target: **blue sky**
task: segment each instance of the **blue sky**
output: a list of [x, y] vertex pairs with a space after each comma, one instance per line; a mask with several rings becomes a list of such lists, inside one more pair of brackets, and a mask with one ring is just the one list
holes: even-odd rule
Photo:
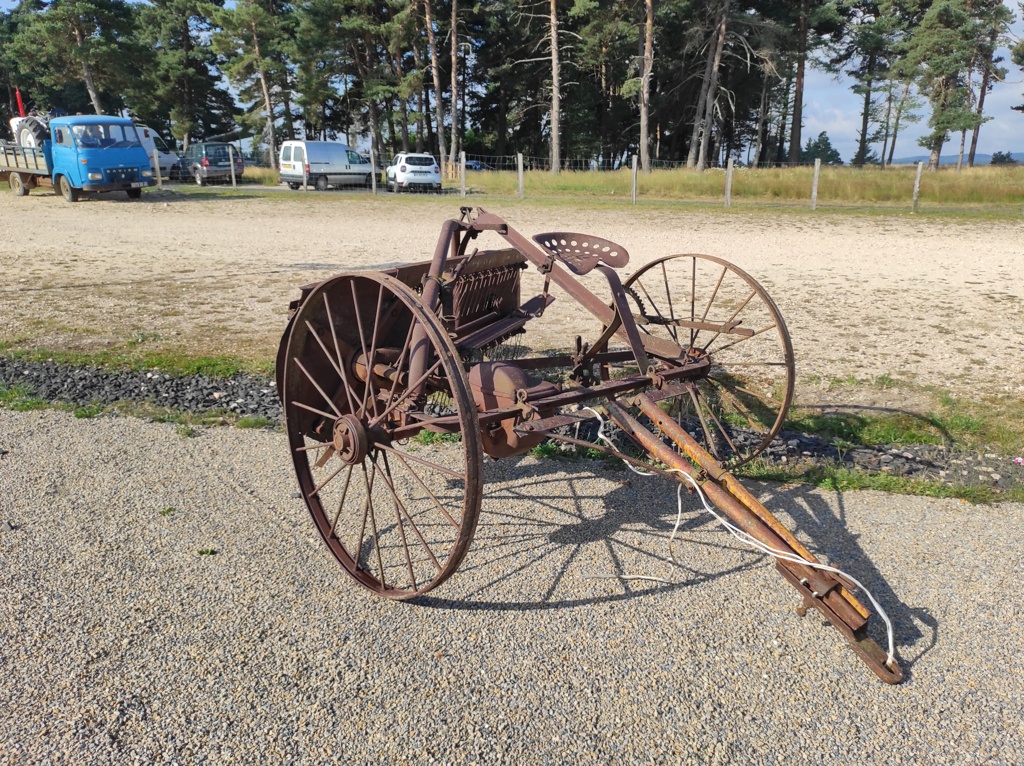
[[[845, 162], [855, 153], [860, 123], [861, 98], [852, 93], [850, 78], [833, 76], [813, 68], [808, 72], [805, 94], [803, 140], [825, 131]], [[1013, 111], [1010, 107], [1024, 103], [1024, 73], [1009, 61], [1009, 51], [1003, 50], [1004, 65], [1009, 71], [1006, 80], [996, 84], [986, 97], [985, 114], [992, 119], [981, 128], [978, 147], [979, 153], [990, 154], [995, 151], [1024, 152], [1024, 113]], [[922, 110], [922, 121], [901, 129], [895, 153], [896, 158], [924, 154], [924, 150], [917, 145], [916, 139], [927, 133], [928, 106]], [[1019, 39], [1024, 36], [1024, 23], [1019, 18], [1012, 26], [1012, 33]], [[944, 155], [957, 152], [959, 139], [956, 135], [944, 149]], [[14, 0], [0, 0], [0, 9], [11, 9], [17, 4]], [[1007, 4], [1017, 12], [1016, 3]], [[875, 151], [882, 150], [879, 143]]]

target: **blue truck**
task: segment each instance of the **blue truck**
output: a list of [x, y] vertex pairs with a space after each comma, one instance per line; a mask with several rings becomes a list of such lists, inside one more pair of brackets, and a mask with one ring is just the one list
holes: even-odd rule
[[14, 195], [23, 196], [35, 187], [53, 187], [69, 202], [76, 202], [82, 194], [125, 191], [130, 199], [141, 198], [142, 189], [155, 184], [149, 158], [131, 119], [102, 115], [52, 117], [46, 121], [34, 117], [22, 118], [15, 130], [18, 142], [0, 144], [0, 181], [7, 180]]

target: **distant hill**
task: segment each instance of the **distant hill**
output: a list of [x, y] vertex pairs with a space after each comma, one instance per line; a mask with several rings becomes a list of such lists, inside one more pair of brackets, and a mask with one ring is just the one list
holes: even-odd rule
[[[906, 164], [911, 165], [921, 162], [927, 163], [929, 159], [929, 155], [919, 155], [907, 157], [897, 158], [893, 160], [892, 164]], [[958, 152], [948, 153], [944, 152], [940, 159], [940, 165], [955, 165], [958, 158]], [[991, 154], [986, 154], [976, 153], [975, 158], [975, 166], [984, 165], [989, 165], [991, 161]], [[1012, 152], [1011, 155], [1018, 163], [1024, 165], [1024, 153], [1018, 152]], [[966, 165], [966, 153], [964, 161]]]

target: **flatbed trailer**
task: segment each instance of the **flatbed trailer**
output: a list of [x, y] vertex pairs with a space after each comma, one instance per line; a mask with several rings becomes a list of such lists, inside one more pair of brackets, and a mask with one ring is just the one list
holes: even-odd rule
[[3, 141], [0, 145], [0, 182], [5, 181], [9, 182], [12, 190], [17, 196], [24, 196], [33, 187], [53, 187], [45, 149], [38, 147], [27, 147]]

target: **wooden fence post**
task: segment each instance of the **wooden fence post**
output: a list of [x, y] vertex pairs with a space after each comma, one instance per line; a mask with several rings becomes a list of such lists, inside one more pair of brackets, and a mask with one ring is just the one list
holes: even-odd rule
[[518, 152], [516, 156], [517, 160], [518, 190], [518, 196], [520, 200], [525, 199], [524, 190], [524, 169], [523, 154]]
[[370, 155], [371, 163], [371, 192], [373, 196], [377, 196], [377, 178], [376, 151], [371, 149]]
[[229, 144], [228, 147], [230, 170], [232, 187], [233, 189], [237, 188], [235, 168], [234, 159], [234, 152], [233, 145]]
[[811, 196], [811, 209], [812, 211], [816, 210], [817, 204], [818, 191], [820, 172], [821, 162], [820, 158], [815, 158], [814, 171]]
[[155, 171], [157, 182], [157, 187], [162, 190], [162, 177], [160, 169], [158, 149], [154, 148], [153, 153], [153, 164]]
[[636, 205], [637, 199], [638, 166], [638, 156], [634, 154], [632, 157], [631, 190], [631, 196], [632, 204]]
[[727, 170], [725, 186], [725, 208], [731, 208], [731, 199], [734, 163], [734, 159], [730, 156], [727, 163]]
[[460, 190], [460, 196], [464, 198], [466, 195], [466, 156], [464, 151], [460, 151], [459, 156], [459, 168]]
[[917, 165], [917, 169], [913, 192], [912, 212], [916, 214], [918, 211], [919, 201], [920, 185], [924, 163], [919, 161]]

